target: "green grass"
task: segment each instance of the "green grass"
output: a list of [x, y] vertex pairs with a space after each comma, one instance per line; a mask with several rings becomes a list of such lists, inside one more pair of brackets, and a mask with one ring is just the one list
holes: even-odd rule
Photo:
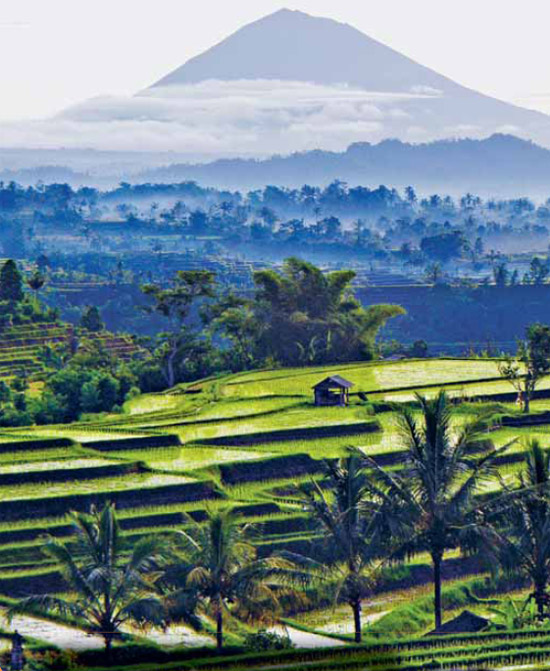
[[142, 450], [118, 452], [110, 452], [111, 456], [145, 462], [150, 468], [163, 471], [186, 472], [222, 463], [247, 461], [257, 459], [265, 458], [271, 454], [260, 451], [202, 446], [188, 446], [184, 447], [164, 448], [153, 450]]
[[[6, 487], [0, 487], [0, 501], [18, 500], [16, 501], [31, 500], [37, 498], [55, 498], [59, 496], [98, 493], [105, 493], [144, 489], [155, 487], [182, 484], [193, 482], [193, 478], [159, 473], [147, 473], [90, 480], [55, 483], [49, 483], [45, 486], [41, 487], [35, 484], [21, 485]], [[44, 480], [47, 482], [47, 475]]]
[[290, 369], [243, 374], [236, 376], [224, 387], [223, 392], [227, 397], [256, 397], [267, 396], [277, 393], [286, 395], [297, 394], [312, 396], [311, 388], [325, 376], [340, 373], [356, 385], [352, 391], [378, 391], [397, 388], [441, 384], [499, 377], [497, 364], [493, 361], [483, 360], [442, 359], [398, 362], [355, 364], [314, 368]]
[[[445, 389], [449, 396], [453, 397], [472, 398], [478, 396], [497, 394], [512, 394], [516, 393], [511, 384], [502, 380], [479, 382], [475, 381], [462, 381], [458, 383], [445, 386]], [[407, 390], [384, 393], [383, 391], [371, 397], [376, 400], [379, 399], [391, 402], [407, 402], [414, 399], [414, 390]], [[436, 385], [426, 388], [422, 388], [421, 393], [429, 396], [434, 395], [441, 389]], [[542, 390], [546, 390], [550, 389], [550, 379], [542, 381], [537, 389]], [[515, 404], [510, 404], [511, 407], [515, 407]]]
[[220, 437], [226, 435], [243, 434], [292, 428], [305, 428], [330, 425], [353, 424], [367, 419], [364, 408], [353, 405], [347, 408], [331, 407], [316, 407], [311, 404], [301, 404], [300, 406], [285, 408], [277, 412], [258, 416], [252, 415], [240, 417], [237, 422], [224, 420], [217, 422], [190, 422], [180, 425], [169, 425], [169, 431], [180, 436], [182, 442], [199, 442], [204, 439]]
[[[47, 479], [47, 472], [55, 470], [66, 470], [86, 468], [91, 468], [112, 465], [113, 461], [105, 459], [90, 457], [77, 458], [75, 459], [68, 457], [66, 459], [56, 460], [35, 460], [31, 462], [8, 463], [4, 462], [0, 464], [0, 474], [22, 473], [30, 471], [37, 472], [45, 472], [45, 479]], [[51, 457], [51, 453], [46, 456]]]
[[24, 465], [25, 463], [40, 462], [48, 460], [60, 460], [73, 458], [87, 454], [82, 450], [67, 447], [49, 450], [39, 450], [14, 452], [0, 453], [0, 466], [18, 463]]

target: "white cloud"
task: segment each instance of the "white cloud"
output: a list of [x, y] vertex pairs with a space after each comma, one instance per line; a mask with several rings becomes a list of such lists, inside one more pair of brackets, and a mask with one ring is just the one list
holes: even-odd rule
[[409, 88], [412, 94], [420, 94], [427, 95], [433, 97], [443, 97], [443, 91], [429, 86], [423, 85], [416, 85]]
[[204, 160], [226, 156], [265, 156], [319, 148], [338, 151], [357, 141], [377, 142], [390, 136], [417, 143], [447, 137], [482, 137], [495, 130], [482, 125], [447, 123], [441, 107], [439, 93], [431, 89], [408, 93], [369, 92], [344, 85], [326, 86], [301, 82], [264, 80], [223, 82], [211, 80], [192, 85], [149, 89], [134, 97], [99, 97], [71, 107], [49, 119], [0, 124], [0, 146], [43, 148], [91, 148], [109, 150], [173, 151], [195, 160]]
[[409, 102], [431, 97], [421, 94], [368, 92], [344, 86], [324, 86], [301, 82], [271, 81], [207, 81], [195, 85], [151, 89], [133, 97], [99, 97], [74, 106], [50, 119], [0, 124], [0, 146], [46, 148], [67, 147], [127, 150], [175, 151], [196, 156], [265, 155], [317, 148], [340, 150], [355, 141], [377, 141], [387, 135], [399, 135], [398, 125], [409, 116], [403, 108]]

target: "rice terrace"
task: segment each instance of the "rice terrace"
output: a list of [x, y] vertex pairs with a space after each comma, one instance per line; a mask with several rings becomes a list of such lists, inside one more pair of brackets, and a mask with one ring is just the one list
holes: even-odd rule
[[[453, 416], [459, 426], [482, 412], [489, 417], [483, 439], [495, 447], [510, 445], [497, 459], [500, 478], [510, 483], [523, 466], [525, 439], [537, 439], [545, 447], [550, 433], [550, 400], [534, 400], [529, 417], [520, 414], [515, 402], [506, 401], [511, 389], [493, 360], [444, 358], [253, 371], [183, 384], [162, 393], [141, 395], [125, 403], [122, 413], [70, 424], [2, 430], [0, 448], [0, 510], [0, 588], [4, 613], [18, 600], [31, 595], [64, 592], [64, 582], [53, 560], [41, 553], [44, 532], [70, 542], [72, 530], [66, 516], [69, 510], [86, 512], [92, 503], [116, 502], [123, 537], [134, 542], [151, 534], [162, 536], [177, 533], [184, 525], [230, 506], [237, 510], [239, 523], [257, 528], [255, 545], [260, 558], [281, 550], [307, 554], [317, 544], [322, 546], [322, 536], [297, 493], [299, 483], [323, 482], [325, 461], [345, 457], [354, 446], [382, 466], [398, 472], [404, 460], [393, 404], [412, 402], [416, 389], [433, 396], [441, 388], [458, 401]], [[482, 558], [462, 559], [452, 547], [444, 555], [442, 600], [446, 621], [467, 610], [494, 623], [479, 634], [458, 632], [435, 637], [423, 636], [433, 629], [430, 561], [426, 552], [384, 567], [362, 600], [363, 646], [353, 644], [353, 623], [345, 603], [333, 602], [328, 585], [318, 585], [300, 605], [288, 605], [266, 628], [287, 637], [301, 649], [223, 657], [192, 653], [215, 644], [215, 632], [207, 619], [198, 633], [185, 623], [162, 629], [127, 628], [120, 645], [141, 669], [157, 668], [160, 659], [170, 668], [300, 668], [302, 662], [315, 669], [420, 668], [437, 660], [438, 668], [533, 664], [547, 660], [550, 632], [543, 628], [511, 629], [503, 589], [517, 605], [530, 593], [528, 581], [494, 574]], [[102, 664], [92, 651], [102, 647], [101, 635], [87, 635], [75, 618], [57, 616], [52, 619], [20, 614], [12, 622], [37, 649], [69, 647], [93, 668]], [[316, 382], [338, 372], [355, 384], [347, 407], [315, 407], [311, 389]], [[232, 617], [227, 630], [227, 646], [237, 651], [254, 628]], [[495, 480], [475, 495], [488, 496], [500, 484]]]

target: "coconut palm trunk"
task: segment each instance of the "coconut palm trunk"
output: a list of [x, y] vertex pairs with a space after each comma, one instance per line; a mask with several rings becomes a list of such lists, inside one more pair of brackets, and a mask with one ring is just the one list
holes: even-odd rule
[[325, 538], [326, 554], [322, 556], [325, 564], [339, 574], [337, 598], [348, 604], [353, 613], [354, 641], [359, 644], [362, 640], [362, 597], [370, 590], [375, 579], [376, 568], [382, 546], [381, 507], [369, 498], [369, 475], [363, 467], [361, 455], [352, 450], [350, 456], [335, 462], [326, 462], [325, 488], [316, 483], [302, 485], [300, 489], [305, 506]]
[[354, 633], [355, 631], [354, 639], [356, 643], [362, 643], [362, 627], [361, 614], [362, 610], [361, 601], [358, 599], [352, 602], [351, 606], [353, 611], [354, 623]]
[[105, 655], [108, 662], [109, 664], [112, 660], [112, 646], [113, 636], [110, 634], [104, 634], [105, 650]]
[[496, 558], [507, 573], [513, 576], [522, 575], [529, 579], [532, 586], [531, 599], [535, 601], [538, 617], [541, 621], [547, 617], [548, 597], [548, 590], [550, 582], [550, 455], [536, 439], [526, 443], [524, 454], [524, 465], [518, 476], [515, 487], [508, 489], [507, 493], [510, 503], [505, 504], [503, 510], [496, 506], [496, 511], [500, 516], [504, 516], [506, 533], [496, 533], [495, 551]]
[[546, 600], [546, 581], [542, 581], [535, 585], [535, 590], [533, 596], [537, 607], [538, 619], [543, 622], [545, 614], [544, 611]]
[[223, 613], [223, 607], [221, 603], [219, 603], [217, 608], [216, 619], [216, 643], [218, 651], [222, 651], [224, 642]]
[[168, 582], [167, 604], [168, 622], [185, 621], [190, 623], [188, 617], [182, 618], [182, 597], [188, 596], [195, 604], [194, 612], [207, 615], [215, 624], [216, 645], [219, 652], [223, 649], [225, 616], [249, 622], [260, 622], [273, 621], [281, 606], [279, 599], [280, 595], [292, 596], [291, 586], [299, 581], [302, 588], [307, 577], [287, 559], [275, 556], [264, 558], [258, 557], [257, 550], [248, 537], [252, 529], [230, 508], [210, 514], [205, 522], [199, 523], [189, 517], [185, 528], [178, 534], [176, 551], [179, 559], [178, 570], [172, 582]]
[[434, 610], [435, 628], [438, 629], [442, 626], [442, 600], [441, 596], [442, 578], [441, 573], [443, 558], [442, 553], [437, 551], [432, 554], [433, 576], [434, 600]]

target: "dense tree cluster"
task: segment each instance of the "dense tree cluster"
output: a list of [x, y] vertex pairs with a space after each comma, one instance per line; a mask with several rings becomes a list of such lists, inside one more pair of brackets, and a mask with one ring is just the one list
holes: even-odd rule
[[[297, 190], [270, 185], [261, 190], [242, 193], [200, 187], [197, 183], [122, 185], [106, 192], [87, 187], [74, 190], [67, 183], [24, 188], [13, 183], [0, 185], [0, 238], [6, 254], [19, 258], [41, 254], [44, 241], [51, 236], [50, 253], [63, 250], [55, 248], [57, 232], [80, 230], [82, 248], [92, 252], [100, 249], [126, 252], [145, 248], [160, 254], [164, 247], [163, 240], [179, 234], [183, 239], [212, 237], [208, 248], [234, 249], [236, 244], [245, 244], [252, 250], [260, 248], [273, 254], [290, 246], [327, 251], [330, 244], [334, 254], [347, 248], [364, 255], [391, 255], [401, 248], [410, 258], [425, 262], [435, 258], [446, 260], [463, 255], [479, 258], [481, 247], [499, 249], [514, 241], [524, 247], [527, 239], [538, 249], [548, 246], [549, 202], [539, 205], [528, 199], [488, 200], [469, 194], [457, 199], [437, 194], [420, 198], [410, 186], [401, 193], [384, 185], [374, 189], [336, 181], [324, 188], [305, 185]], [[33, 210], [32, 222], [22, 223], [18, 215]]]
[[[19, 426], [73, 421], [83, 413], [106, 412], [117, 408], [131, 395], [139, 392], [139, 376], [130, 366], [113, 357], [102, 346], [100, 340], [91, 340], [86, 336], [104, 328], [97, 307], [91, 306], [84, 313], [81, 330], [71, 340], [51, 344], [43, 347], [39, 355], [46, 371], [43, 389], [40, 395], [25, 393], [29, 386], [29, 377], [24, 371], [8, 384], [0, 381], [0, 426]], [[0, 332], [6, 328], [35, 324], [38, 331], [41, 323], [58, 322], [59, 315], [55, 310], [43, 308], [36, 295], [45, 283], [45, 279], [34, 271], [27, 279], [27, 286], [35, 295], [34, 300], [24, 291], [25, 280], [16, 263], [10, 259], [5, 262], [0, 269]], [[135, 368], [141, 363], [136, 361]]]
[[157, 285], [146, 285], [143, 292], [154, 300], [148, 310], [158, 312], [166, 318], [171, 330], [157, 338], [154, 356], [168, 385], [206, 373], [227, 369], [238, 370], [265, 365], [317, 364], [356, 360], [368, 360], [375, 355], [375, 336], [388, 319], [404, 314], [400, 306], [376, 305], [365, 308], [353, 297], [351, 283], [355, 275], [352, 271], [324, 273], [314, 265], [296, 258], [289, 258], [280, 272], [265, 270], [254, 274], [255, 295], [249, 298], [218, 290], [214, 274], [204, 271], [182, 271], [177, 275], [171, 288], [164, 289]]
[[[354, 298], [351, 285], [355, 273], [348, 271], [325, 273], [313, 265], [293, 257], [284, 264], [282, 272], [258, 271], [254, 276], [255, 294], [248, 297], [234, 294], [218, 284], [215, 273], [205, 270], [179, 271], [170, 285], [147, 284], [142, 287], [142, 310], [152, 317], [157, 314], [164, 322], [165, 331], [160, 329], [154, 338], [144, 343], [149, 347], [151, 356], [127, 362], [118, 359], [102, 346], [101, 339], [92, 337], [105, 328], [98, 306], [86, 307], [72, 338], [42, 347], [40, 356], [46, 375], [41, 393], [27, 396], [23, 393], [29, 381], [22, 375], [21, 390], [12, 384], [0, 398], [0, 426], [16, 426], [74, 421], [86, 413], [117, 411], [128, 398], [142, 391], [159, 391], [181, 382], [228, 370], [239, 371], [262, 365], [275, 366], [371, 359], [376, 353], [375, 339], [379, 329], [389, 319], [404, 313], [398, 306], [376, 305], [365, 308]], [[27, 288], [35, 294], [34, 300], [24, 291], [25, 281], [15, 262], [8, 259], [0, 271], [0, 327], [59, 319], [55, 311], [43, 309], [36, 295], [46, 280], [35, 271], [27, 278]]]
[[271, 358], [284, 365], [299, 363], [309, 364], [359, 360], [373, 358], [375, 336], [388, 319], [405, 313], [399, 306], [379, 305], [364, 308], [353, 296], [351, 284], [355, 276], [354, 271], [336, 271], [325, 274], [312, 264], [296, 258], [290, 258], [285, 263], [281, 273], [269, 270], [257, 272], [254, 277], [257, 290], [255, 300], [247, 306], [255, 314], [259, 332], [255, 339], [260, 355]]

